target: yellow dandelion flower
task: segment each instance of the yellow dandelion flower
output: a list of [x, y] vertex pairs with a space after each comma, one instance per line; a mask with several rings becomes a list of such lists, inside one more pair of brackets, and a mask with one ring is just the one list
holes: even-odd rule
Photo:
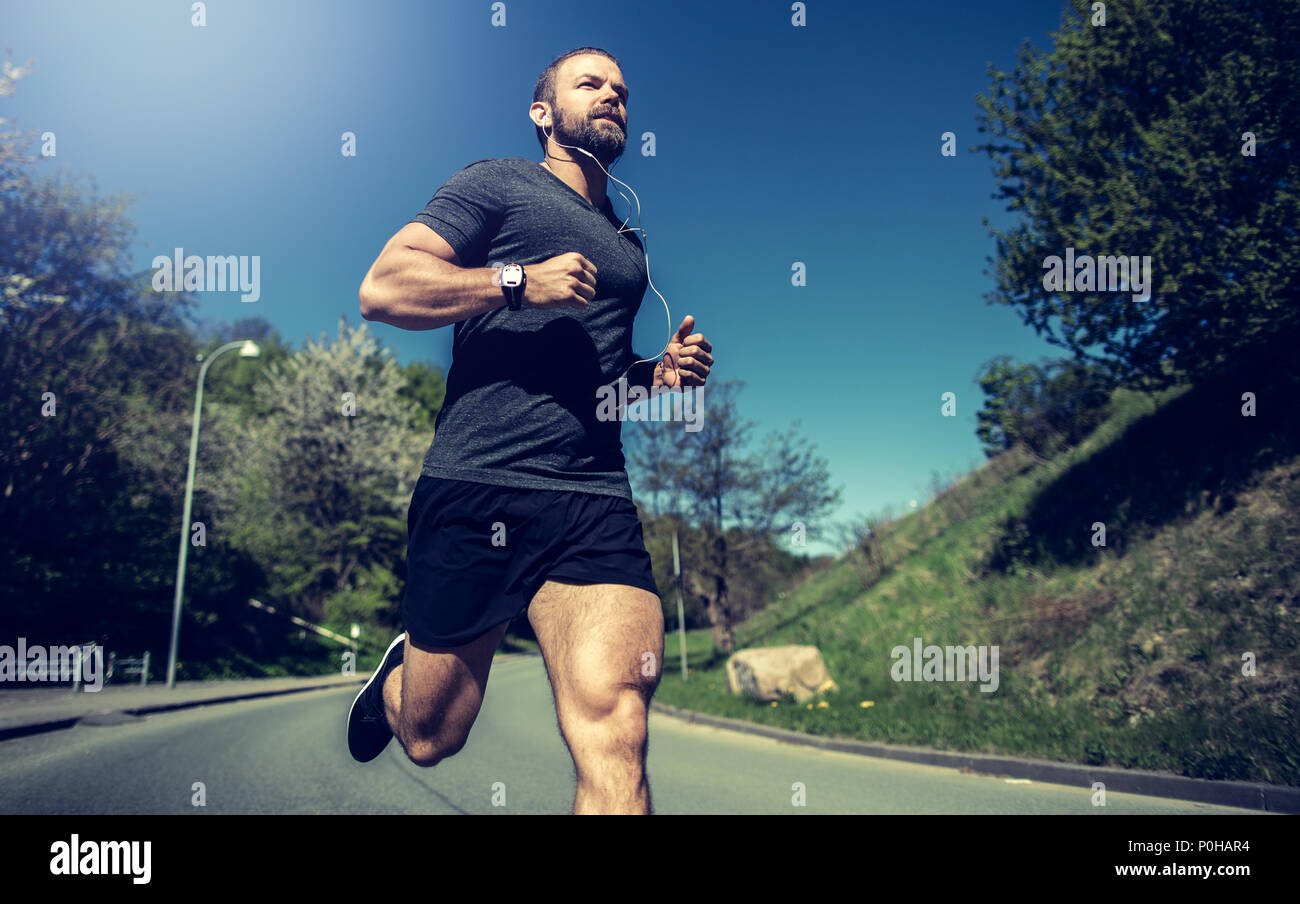
[[866, 709], [874, 706], [875, 705], [874, 701], [863, 701], [860, 703], [860, 707]]

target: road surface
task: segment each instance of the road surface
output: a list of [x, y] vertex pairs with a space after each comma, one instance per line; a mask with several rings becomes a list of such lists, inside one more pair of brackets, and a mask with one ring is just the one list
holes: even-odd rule
[[[355, 764], [346, 751], [343, 722], [356, 688], [332, 689], [155, 714], [141, 719], [120, 717], [0, 743], [0, 813], [93, 814], [385, 814], [553, 814], [571, 812], [574, 787], [572, 764], [557, 730], [550, 689], [540, 657], [498, 659], [492, 670], [482, 712], [463, 751], [427, 770], [408, 762], [396, 741], [372, 764]], [[1145, 814], [1250, 813], [1255, 811], [1115, 793], [1107, 794], [1106, 807], [1093, 807], [1091, 790], [962, 773], [953, 770], [816, 749], [687, 722], [652, 712], [648, 766], [655, 812], [665, 814]], [[206, 806], [194, 806], [195, 783], [201, 783]], [[795, 804], [797, 782], [802, 784], [804, 805]]]

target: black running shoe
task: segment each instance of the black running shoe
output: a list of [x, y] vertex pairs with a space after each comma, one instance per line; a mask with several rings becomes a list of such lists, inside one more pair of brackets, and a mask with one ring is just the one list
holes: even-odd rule
[[386, 719], [383, 697], [383, 685], [389, 673], [402, 662], [405, 634], [400, 634], [389, 646], [379, 665], [353, 702], [347, 719], [347, 742], [352, 757], [359, 762], [369, 762], [379, 755], [386, 747], [393, 736], [393, 732]]

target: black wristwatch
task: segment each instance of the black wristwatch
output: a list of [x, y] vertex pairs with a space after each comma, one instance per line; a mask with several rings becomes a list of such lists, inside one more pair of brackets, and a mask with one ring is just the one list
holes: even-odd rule
[[516, 263], [506, 264], [501, 273], [501, 286], [507, 300], [508, 310], [517, 311], [521, 309], [526, 283], [526, 275], [522, 266]]

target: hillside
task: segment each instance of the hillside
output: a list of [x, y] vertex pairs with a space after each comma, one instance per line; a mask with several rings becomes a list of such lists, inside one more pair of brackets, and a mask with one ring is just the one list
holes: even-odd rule
[[[736, 628], [737, 648], [797, 643], [818, 645], [840, 690], [825, 697], [827, 706], [758, 704], [727, 694], [720, 657], [682, 682], [670, 657], [657, 698], [666, 703], [816, 733], [974, 752], [1021, 754], [1081, 763], [1164, 770], [1195, 777], [1300, 785], [1300, 435], [1295, 375], [1256, 375], [1150, 397], [1121, 389], [1113, 396], [1108, 417], [1088, 439], [1050, 461], [1035, 461], [1016, 448], [991, 460], [924, 507], [881, 531], [876, 551], [884, 569], [873, 568], [859, 551], [836, 561]], [[1001, 682], [994, 693], [981, 692], [977, 683], [893, 681], [890, 650], [919, 636], [925, 644], [999, 645]], [[1260, 414], [1242, 417], [1242, 391], [1255, 392]], [[1106, 547], [1093, 547], [1094, 522], [1106, 524]], [[1243, 675], [1245, 654], [1254, 654], [1255, 675]]]

